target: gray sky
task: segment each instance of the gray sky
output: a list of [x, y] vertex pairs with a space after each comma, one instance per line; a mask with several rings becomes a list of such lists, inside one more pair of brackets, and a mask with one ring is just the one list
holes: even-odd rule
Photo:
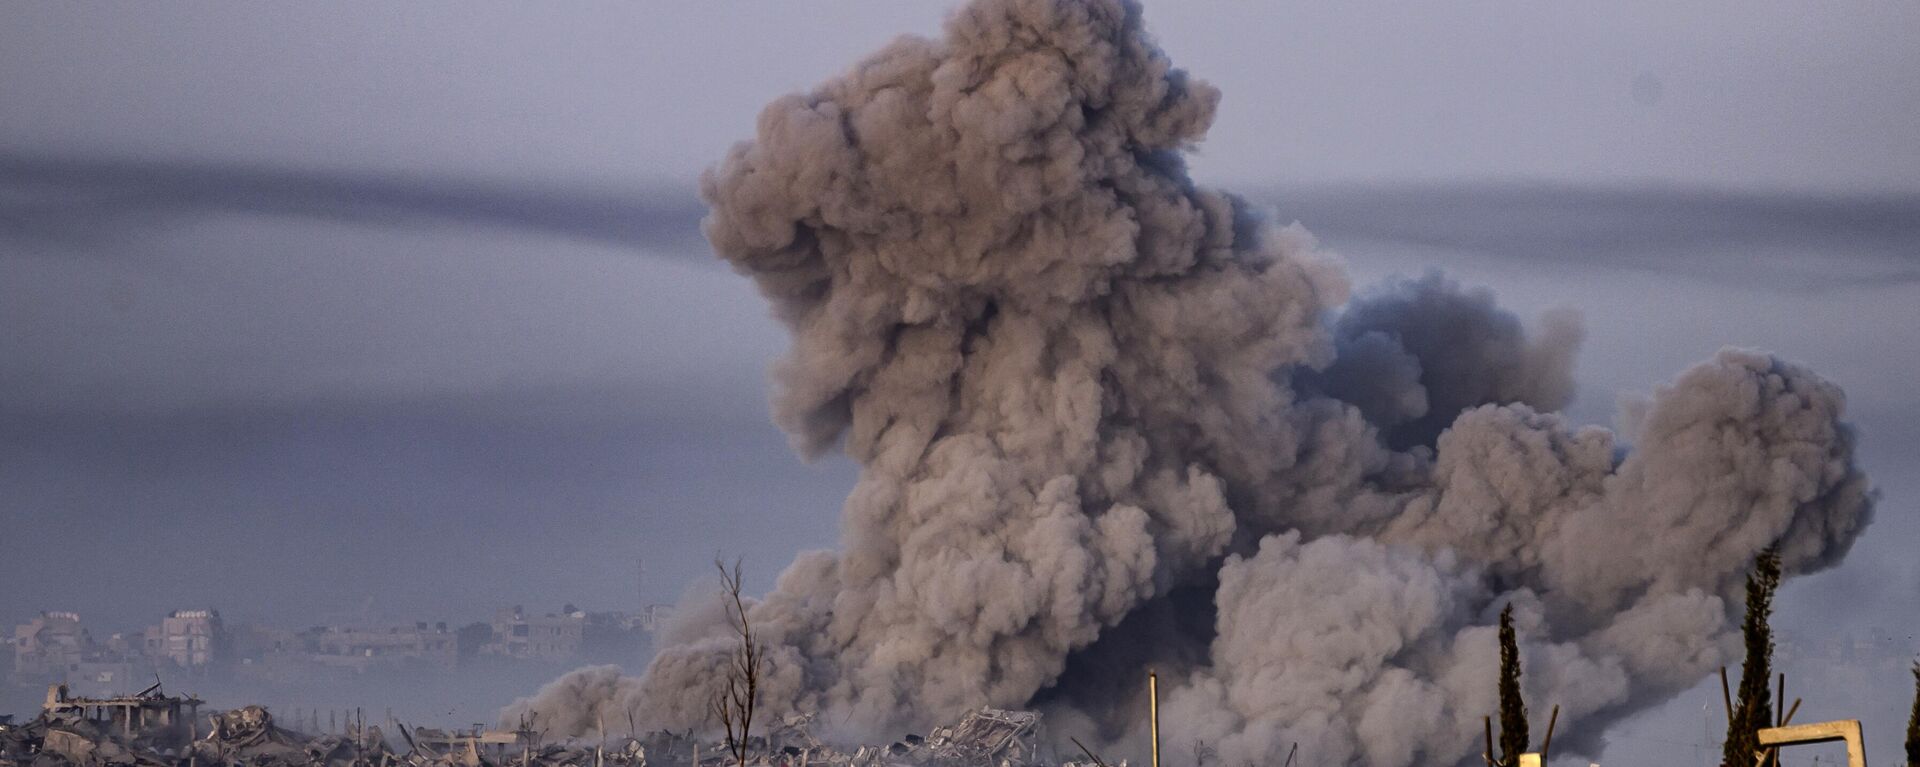
[[[749, 285], [713, 261], [699, 238], [691, 179], [751, 129], [764, 102], [827, 77], [901, 32], [933, 33], [947, 4], [837, 2], [794, 4], [18, 4], [0, 28], [0, 437], [1, 623], [53, 608], [76, 608], [101, 628], [133, 628], [174, 607], [211, 604], [232, 615], [296, 624], [366, 611], [395, 618], [478, 619], [500, 604], [631, 606], [637, 560], [647, 561], [649, 600], [666, 601], [718, 551], [743, 554], [761, 587], [799, 548], [833, 545], [838, 504], [853, 475], [843, 459], [801, 465], [766, 419], [764, 370], [786, 341]], [[1737, 4], [1150, 3], [1147, 20], [1175, 61], [1225, 91], [1220, 117], [1193, 166], [1201, 181], [1246, 191], [1346, 255], [1358, 282], [1439, 267], [1492, 288], [1522, 315], [1573, 305], [1589, 317], [1576, 417], [1606, 423], [1617, 396], [1652, 386], [1725, 343], [1763, 346], [1811, 364], [1846, 387], [1882, 499], [1878, 521], [1842, 569], [1790, 585], [1780, 612], [1793, 627], [1863, 631], [1911, 646], [1920, 628], [1920, 566], [1912, 559], [1919, 455], [1920, 197], [1919, 3], [1821, 4], [1769, 1]], [[125, 581], [71, 573], [138, 561], [154, 576]], [[1697, 699], [1684, 697], [1630, 732], [1654, 732]], [[1682, 759], [1650, 741], [1607, 756]]]
[[[439, 171], [496, 178], [624, 185], [660, 179], [689, 179], [750, 130], [754, 114], [772, 97], [819, 82], [900, 33], [933, 33], [949, 3], [843, 2], [582, 3], [562, 11], [538, 5], [436, 2], [399, 4], [49, 3], [13, 7], [0, 38], [0, 132], [9, 150], [414, 172]], [[1338, 4], [1192, 1], [1148, 5], [1148, 22], [1177, 62], [1221, 86], [1227, 97], [1196, 170], [1230, 183], [1548, 178], [1593, 181], [1647, 180], [1766, 189], [1913, 189], [1920, 172], [1920, 144], [1910, 118], [1920, 107], [1920, 48], [1910, 44], [1920, 13], [1913, 3], [1810, 4], [1782, 0], [1684, 6], [1645, 0], [1599, 4], [1366, 2]]]

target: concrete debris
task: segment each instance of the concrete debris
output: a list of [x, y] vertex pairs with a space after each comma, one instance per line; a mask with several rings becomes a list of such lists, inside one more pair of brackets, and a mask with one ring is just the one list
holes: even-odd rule
[[943, 762], [958, 764], [994, 764], [1005, 761], [1020, 764], [1037, 760], [1034, 745], [1039, 715], [1034, 712], [1017, 712], [988, 708], [968, 713], [956, 726], [937, 729], [926, 745]]
[[815, 716], [812, 713], [790, 715], [774, 727], [768, 738], [771, 743], [783, 748], [796, 748], [800, 749], [817, 748], [823, 744], [810, 734], [810, 728]]
[[[887, 745], [870, 744], [843, 748], [825, 743], [811, 733], [812, 714], [790, 716], [749, 741], [749, 767], [1035, 767], [1048, 764], [1060, 767], [1093, 767], [1092, 762], [1053, 761], [1043, 753], [1038, 713], [982, 708], [966, 714], [957, 724], [934, 729], [930, 735], [909, 734]], [[680, 733], [662, 732], [650, 736], [644, 743], [655, 767], [727, 767], [735, 762], [723, 742], [698, 740]], [[1126, 767], [1124, 760], [1105, 767]]]
[[69, 697], [64, 686], [52, 685], [40, 716], [24, 725], [0, 725], [0, 767], [397, 767], [397, 761], [379, 729], [356, 722], [343, 734], [312, 736], [277, 727], [267, 708], [254, 706], [199, 716], [196, 708], [204, 702], [195, 698], [166, 696], [157, 684], [135, 696], [100, 699]]
[[[724, 742], [667, 730], [638, 737], [546, 742], [533, 716], [513, 730], [444, 730], [395, 724], [403, 750], [396, 750], [381, 728], [354, 721], [341, 734], [311, 735], [279, 727], [266, 707], [250, 706], [198, 716], [188, 713], [200, 700], [164, 696], [156, 686], [136, 697], [101, 701], [65, 697], [64, 691], [50, 691], [48, 704], [39, 717], [22, 725], [0, 720], [0, 767], [650, 767], [732, 767], [736, 760]], [[759, 767], [1094, 767], [1074, 760], [1055, 761], [1042, 754], [1038, 713], [981, 708], [926, 736], [908, 734], [891, 744], [838, 747], [811, 734], [812, 715], [791, 715], [748, 741], [748, 766]]]

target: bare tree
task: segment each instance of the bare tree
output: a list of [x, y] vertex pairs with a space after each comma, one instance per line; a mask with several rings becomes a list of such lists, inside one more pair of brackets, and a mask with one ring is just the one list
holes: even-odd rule
[[1217, 757], [1217, 751], [1198, 737], [1192, 740], [1192, 750], [1195, 767], [1204, 767]]
[[737, 764], [743, 767], [747, 762], [748, 739], [758, 698], [758, 681], [763, 668], [762, 648], [754, 636], [742, 594], [742, 564], [737, 558], [730, 570], [721, 559], [715, 559], [715, 566], [720, 572], [724, 592], [722, 596], [731, 627], [741, 642], [729, 658], [723, 686], [716, 691], [710, 705], [725, 730], [727, 744]]

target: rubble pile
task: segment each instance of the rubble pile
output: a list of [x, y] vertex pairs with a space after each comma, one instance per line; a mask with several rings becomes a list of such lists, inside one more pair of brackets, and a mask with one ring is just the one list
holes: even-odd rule
[[[823, 742], [811, 734], [812, 714], [791, 716], [771, 727], [767, 735], [749, 739], [747, 765], [770, 767], [1025, 767], [1035, 765], [1057, 765], [1061, 767], [1097, 767], [1093, 759], [1056, 761], [1044, 753], [1038, 713], [982, 708], [970, 712], [954, 725], [935, 729], [928, 735], [909, 734], [890, 744], [841, 747]], [[699, 741], [683, 734], [664, 732], [651, 735], [643, 744], [655, 767], [726, 767], [735, 761], [722, 742]], [[1098, 767], [1126, 767], [1124, 761]]]
[[189, 749], [193, 761], [199, 764], [218, 765], [252, 765], [256, 767], [296, 767], [307, 766], [351, 767], [355, 765], [391, 765], [394, 756], [379, 728], [353, 725], [348, 733], [311, 736], [276, 726], [270, 712], [262, 706], [248, 706], [208, 717], [209, 731], [207, 736], [193, 741]]
[[392, 767], [396, 760], [376, 727], [345, 735], [310, 736], [277, 727], [267, 709], [256, 706], [205, 716], [203, 737], [194, 734], [203, 729], [200, 719], [188, 719], [157, 726], [115, 726], [90, 717], [49, 710], [27, 724], [0, 726], [0, 767], [221, 767], [354, 767], [358, 765]]
[[[638, 737], [547, 742], [530, 720], [511, 730], [444, 730], [395, 724], [405, 750], [395, 750], [380, 727], [354, 722], [338, 734], [312, 735], [280, 727], [265, 706], [251, 706], [199, 715], [197, 699], [167, 697], [155, 686], [137, 696], [98, 700], [67, 697], [63, 688], [50, 690], [42, 715], [22, 725], [0, 718], [0, 767], [650, 767], [731, 767], [737, 760], [724, 741], [703, 739], [690, 732], [659, 731]], [[746, 764], [755, 767], [1117, 767], [1096, 762], [1056, 761], [1043, 754], [1038, 713], [981, 708], [926, 736], [909, 734], [891, 744], [842, 747], [824, 742], [811, 733], [812, 715], [790, 716], [749, 739]]]
[[1033, 737], [1037, 728], [1038, 714], [1031, 712], [1013, 712], [984, 708], [979, 711], [971, 712], [955, 726], [936, 730], [927, 745], [941, 763], [993, 764], [1004, 759], [1018, 764], [1033, 761], [1038, 755], [1033, 752]]

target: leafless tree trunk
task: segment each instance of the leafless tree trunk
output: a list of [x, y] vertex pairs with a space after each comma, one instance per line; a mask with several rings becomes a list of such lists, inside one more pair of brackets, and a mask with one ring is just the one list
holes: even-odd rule
[[738, 766], [743, 767], [747, 762], [748, 739], [758, 697], [758, 682], [762, 667], [762, 648], [754, 637], [742, 595], [742, 564], [737, 558], [730, 569], [723, 561], [716, 559], [715, 564], [721, 575], [727, 614], [732, 628], [740, 639], [740, 644], [729, 659], [724, 684], [714, 695], [710, 706], [725, 730], [727, 743]]
[[1192, 748], [1195, 767], [1206, 767], [1217, 755], [1217, 751], [1212, 747], [1196, 737], [1192, 742]]

